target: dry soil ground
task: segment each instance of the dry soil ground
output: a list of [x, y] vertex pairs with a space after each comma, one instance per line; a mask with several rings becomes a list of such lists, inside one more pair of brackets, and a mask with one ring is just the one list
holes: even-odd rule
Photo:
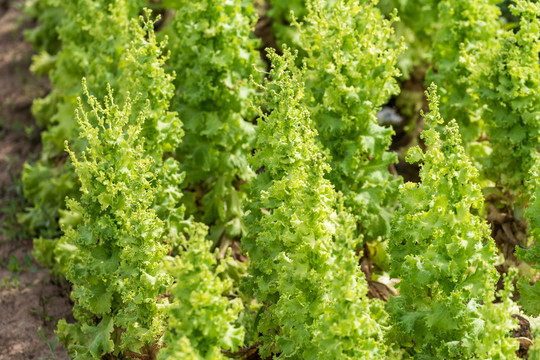
[[20, 11], [23, 1], [10, 1], [0, 0], [0, 209], [0, 292], [0, 360], [57, 359], [69, 359], [60, 344], [56, 344], [55, 349], [50, 349], [48, 343], [52, 345], [55, 339], [54, 330], [57, 319], [71, 316], [71, 307], [65, 286], [53, 281], [47, 270], [40, 267], [32, 258], [32, 240], [24, 236], [17, 227], [15, 219], [23, 200], [20, 188], [20, 173], [25, 161], [34, 159], [39, 152], [40, 146], [39, 130], [34, 123], [31, 113], [32, 99], [41, 96], [47, 91], [47, 82], [30, 74], [28, 69], [33, 55], [31, 46], [25, 42], [22, 33], [24, 28], [33, 25], [22, 20]]

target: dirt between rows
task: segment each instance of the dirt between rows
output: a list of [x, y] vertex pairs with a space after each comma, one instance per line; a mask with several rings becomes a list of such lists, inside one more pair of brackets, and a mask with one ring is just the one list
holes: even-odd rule
[[40, 267], [31, 256], [32, 240], [23, 236], [17, 229], [15, 217], [21, 203], [20, 174], [25, 161], [34, 159], [40, 151], [40, 136], [31, 114], [31, 105], [34, 98], [42, 96], [48, 89], [47, 81], [36, 77], [28, 71], [33, 53], [30, 45], [23, 40], [22, 29], [33, 25], [21, 19], [22, 0], [12, 1], [0, 0], [0, 210], [0, 360], [56, 359], [61, 360], [69, 358], [61, 345], [55, 342], [54, 330], [58, 319], [71, 317], [71, 306], [66, 288], [53, 280], [46, 269]]

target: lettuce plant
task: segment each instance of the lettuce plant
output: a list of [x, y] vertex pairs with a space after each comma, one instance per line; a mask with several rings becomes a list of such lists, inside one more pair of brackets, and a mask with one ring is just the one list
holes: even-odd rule
[[[529, 231], [531, 236], [534, 241], [533, 246], [529, 249], [525, 249], [517, 248], [517, 256], [520, 260], [534, 264], [533, 267], [538, 271], [540, 260], [540, 247], [538, 244], [538, 240], [540, 232], [540, 158], [537, 158], [533, 167], [531, 168], [527, 184], [530, 195], [529, 205], [526, 211], [526, 216], [529, 222]], [[520, 295], [520, 304], [525, 312], [536, 317], [540, 314], [540, 282], [536, 281], [531, 285], [527, 279], [523, 277], [518, 284]]]
[[172, 101], [172, 107], [184, 122], [185, 137], [176, 154], [186, 174], [184, 189], [186, 208], [197, 220], [209, 225], [215, 242], [226, 237], [238, 237], [245, 232], [241, 219], [245, 184], [250, 182], [255, 174], [246, 161], [252, 149], [255, 134], [252, 122], [255, 115], [251, 105], [256, 95], [250, 78], [259, 78], [263, 75], [258, 69], [260, 58], [257, 48], [258, 42], [253, 38], [252, 33], [257, 14], [249, 1], [241, 0], [227, 1], [216, 5], [214, 1], [167, 0], [163, 4], [177, 12], [168, 29], [171, 53], [170, 64], [177, 75], [175, 80], [176, 94]]
[[391, 275], [400, 278], [399, 295], [390, 299], [387, 307], [393, 327], [388, 339], [404, 348], [413, 358], [462, 359], [516, 359], [517, 342], [510, 338], [510, 332], [515, 326], [511, 315], [519, 311], [510, 299], [513, 286], [507, 278], [504, 291], [499, 293], [501, 301], [494, 304], [497, 273], [495, 269], [496, 251], [485, 220], [476, 212], [483, 206], [483, 197], [478, 181], [478, 172], [465, 154], [462, 146], [457, 123], [453, 120], [439, 132], [434, 128], [443, 122], [438, 108], [439, 100], [434, 84], [427, 94], [431, 111], [426, 117], [427, 128], [422, 134], [428, 148], [425, 153], [418, 147], [412, 149], [408, 156], [410, 162], [421, 162], [421, 184], [407, 183], [400, 187], [400, 206], [393, 220], [392, 237], [389, 249], [392, 261]]
[[502, 32], [497, 39], [495, 46], [484, 49], [486, 60], [477, 70], [479, 79], [478, 96], [484, 106], [483, 117], [486, 124], [486, 134], [491, 144], [492, 151], [487, 157], [484, 165], [487, 176], [498, 185], [510, 191], [518, 197], [517, 204], [523, 206], [526, 200], [524, 183], [533, 164], [540, 144], [540, 66], [538, 60], [540, 49], [540, 4], [524, 0], [517, 0], [511, 7], [512, 13], [520, 18], [519, 28], [516, 32], [509, 30]]
[[[75, 2], [67, 2], [62, 5], [66, 15], [58, 29], [62, 40], [62, 50], [58, 53], [55, 67], [51, 73], [54, 89], [47, 97], [34, 103], [34, 114], [42, 116], [49, 127], [42, 134], [43, 148], [40, 160], [36, 164], [24, 166], [23, 179], [25, 195], [34, 206], [19, 217], [22, 222], [43, 236], [35, 242], [37, 258], [51, 266], [57, 262], [50, 250], [55, 247], [53, 239], [59, 236], [58, 221], [67, 223], [76, 221], [79, 216], [65, 210], [65, 196], [78, 198], [78, 185], [72, 165], [64, 159], [60, 151], [62, 141], [70, 139], [77, 150], [84, 147], [85, 140], [76, 140], [75, 136], [78, 126], [74, 116], [76, 97], [81, 91], [80, 80], [85, 75], [92, 83], [89, 91], [98, 96], [104, 95], [107, 82], [119, 90], [116, 97], [119, 103], [131, 93], [142, 97], [150, 102], [142, 133], [146, 139], [145, 149], [159, 162], [165, 153], [173, 151], [179, 144], [182, 134], [181, 124], [175, 113], [169, 111], [169, 104], [174, 92], [171, 75], [165, 72], [163, 65], [165, 60], [164, 43], [158, 42], [153, 31], [153, 25], [148, 11], [145, 18], [131, 18], [134, 7], [140, 11], [136, 4], [120, 0], [113, 2], [95, 2], [80, 0]], [[161, 176], [178, 176], [171, 173], [176, 166], [170, 158], [168, 167]], [[156, 197], [157, 206], [162, 206], [166, 196], [162, 194]], [[133, 105], [140, 107], [133, 112], [138, 112], [147, 105], [143, 101]], [[177, 196], [169, 188], [167, 196]], [[80, 9], [85, 9], [85, 16], [79, 16]], [[92, 32], [85, 31], [85, 27], [92, 27]], [[41, 231], [44, 226], [49, 227]]]
[[72, 325], [60, 320], [58, 327], [60, 337], [74, 359], [101, 359], [104, 355], [127, 356], [131, 353], [152, 353], [158, 349], [164, 325], [163, 299], [159, 299], [170, 282], [170, 277], [161, 268], [160, 264], [168, 248], [161, 239], [164, 230], [162, 222], [152, 208], [154, 197], [160, 185], [152, 169], [154, 159], [144, 150], [143, 124], [145, 120], [147, 109], [138, 115], [135, 123], [132, 118], [133, 103], [127, 98], [123, 107], [115, 104], [111, 90], [102, 105], [86, 92], [91, 110], [89, 114], [81, 106], [77, 117], [82, 137], [88, 142], [85, 150], [79, 155], [68, 149], [74, 167], [81, 184], [81, 198], [68, 200], [68, 206], [82, 212], [82, 220], [77, 227], [65, 229], [65, 241], [73, 246], [73, 254], [68, 263], [66, 277], [73, 285], [72, 298], [74, 302], [73, 314], [77, 322]]
[[310, 0], [304, 25], [298, 27], [300, 45], [305, 53], [303, 78], [306, 94], [302, 100], [309, 110], [321, 144], [332, 170], [326, 175], [338, 191], [344, 192], [345, 204], [358, 219], [358, 232], [368, 240], [388, 236], [391, 211], [400, 180], [389, 172], [389, 166], [397, 161], [396, 154], [388, 151], [392, 139], [393, 129], [378, 125], [376, 114], [391, 96], [399, 92], [395, 77], [400, 74], [395, 65], [401, 46], [392, 41], [392, 21], [385, 20], [372, 1], [341, 0], [332, 6], [320, 0]]
[[427, 76], [428, 82], [435, 82], [441, 89], [441, 115], [448, 119], [455, 119], [459, 125], [464, 146], [469, 147], [470, 143], [477, 140], [482, 135], [482, 102], [478, 100], [477, 90], [479, 83], [473, 75], [476, 67], [483, 67], [483, 57], [480, 50], [484, 48], [493, 48], [493, 41], [501, 27], [499, 19], [500, 11], [496, 5], [499, 0], [478, 0], [474, 1], [440, 1], [437, 6], [439, 27], [433, 37], [433, 66]]
[[224, 267], [217, 262], [215, 253], [210, 250], [212, 243], [204, 238], [208, 231], [207, 226], [200, 224], [194, 224], [188, 231], [189, 240], [181, 245], [185, 250], [180, 255], [167, 260], [166, 265], [167, 272], [172, 275], [176, 281], [171, 290], [172, 303], [168, 313], [167, 326], [164, 337], [166, 347], [160, 353], [159, 359], [212, 360], [226, 359], [221, 349], [235, 351], [244, 341], [244, 330], [238, 323], [239, 315], [244, 306], [238, 297], [230, 301], [225, 295], [231, 290], [232, 281], [224, 275]]
[[265, 104], [271, 113], [261, 117], [257, 131], [256, 151], [253, 160], [254, 168], [265, 168], [254, 181], [248, 217], [249, 235], [243, 239], [243, 244], [250, 257], [249, 275], [244, 288], [255, 295], [265, 306], [258, 317], [257, 327], [262, 341], [260, 352], [263, 357], [276, 354], [283, 358], [300, 359], [374, 359], [382, 357], [385, 350], [382, 340], [381, 309], [368, 303], [366, 283], [358, 266], [358, 258], [352, 250], [355, 246], [354, 221], [347, 212], [335, 210], [339, 199], [332, 185], [324, 176], [330, 169], [316, 141], [316, 134], [307, 108], [303, 105], [305, 93], [302, 73], [294, 64], [294, 58], [286, 48], [282, 58], [271, 51], [268, 56], [272, 61], [271, 82], [266, 83], [267, 97]]
[[306, 0], [270, 0], [270, 7], [265, 15], [269, 16], [272, 20], [272, 28], [278, 44], [281, 48], [285, 44], [290, 48], [295, 48], [299, 46], [298, 30], [292, 25], [293, 21], [297, 21], [302, 22], [307, 14]]

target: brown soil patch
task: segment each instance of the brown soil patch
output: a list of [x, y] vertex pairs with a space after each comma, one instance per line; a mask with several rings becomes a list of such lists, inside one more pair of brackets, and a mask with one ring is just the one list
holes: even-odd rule
[[533, 343], [532, 341], [533, 337], [530, 328], [530, 324], [528, 320], [523, 317], [519, 315], [513, 315], [512, 318], [517, 318], [518, 322], [519, 328], [512, 332], [512, 337], [517, 338], [519, 342], [520, 346], [516, 354], [521, 358], [527, 358], [528, 351], [530, 347]]
[[71, 317], [71, 305], [67, 295], [68, 289], [53, 283], [47, 270], [38, 267], [29, 254], [33, 246], [30, 240], [17, 243], [5, 243], [0, 246], [0, 252], [3, 256], [3, 264], [14, 264], [14, 258], [20, 269], [13, 272], [5, 267], [0, 268], [0, 315], [0, 330], [0, 360], [51, 359], [54, 352], [54, 359], [69, 359], [61, 345], [57, 343], [52, 353], [38, 331], [39, 326], [43, 329], [43, 334], [49, 343], [53, 343], [55, 336], [53, 332], [59, 319]]
[[260, 3], [256, 3], [259, 19], [255, 27], [254, 33], [261, 41], [261, 46], [259, 50], [261, 57], [266, 64], [266, 69], [269, 73], [271, 67], [270, 61], [267, 55], [266, 48], [274, 48], [278, 53], [282, 53], [281, 52], [277, 44], [275, 36], [273, 32], [273, 20], [265, 15], [271, 5], [265, 1], [265, 2]]
[[36, 128], [30, 112], [30, 108], [34, 98], [39, 96], [45, 91], [45, 81], [36, 78], [30, 74], [28, 69], [31, 63], [32, 51], [31, 46], [24, 41], [22, 34], [22, 27], [20, 23], [20, 12], [13, 7], [6, 8], [6, 2], [0, 1], [0, 199], [5, 199], [10, 191], [10, 187], [19, 176], [22, 167], [27, 158], [38, 153], [40, 145], [39, 132]]
[[[486, 197], [487, 220], [490, 225], [491, 231], [491, 236], [494, 240], [499, 251], [504, 257], [505, 262], [495, 267], [500, 274], [497, 286], [497, 290], [503, 289], [504, 285], [504, 275], [508, 274], [508, 270], [512, 267], [516, 269], [521, 262], [515, 255], [515, 251], [517, 246], [524, 248], [527, 244], [527, 226], [513, 215], [513, 210], [511, 205], [513, 201], [510, 194], [491, 194]], [[516, 353], [521, 358], [528, 359], [528, 351], [533, 342], [533, 337], [530, 328], [529, 321], [520, 315], [511, 315], [518, 320], [518, 328], [512, 332], [512, 337], [517, 338], [520, 346]], [[519, 292], [516, 286], [518, 277], [513, 280], [514, 288], [512, 299], [514, 301], [518, 301], [520, 297]]]
[[[31, 46], [25, 42], [22, 34], [23, 28], [31, 25], [22, 23], [20, 9], [24, 0], [10, 1], [0, 0], [0, 210], [0, 360], [52, 359], [53, 355], [46, 342], [37, 331], [40, 326], [43, 330], [42, 335], [51, 343], [55, 337], [54, 330], [58, 319], [71, 316], [71, 308], [66, 289], [54, 283], [46, 270], [38, 267], [31, 255], [33, 241], [25, 238], [17, 227], [15, 219], [16, 212], [21, 210], [23, 202], [20, 189], [20, 173], [25, 162], [36, 158], [40, 148], [40, 136], [31, 114], [30, 108], [34, 98], [42, 96], [47, 90], [46, 80], [37, 78], [29, 72], [32, 54]], [[60, 344], [55, 344], [54, 359], [69, 359]]]
[[397, 294], [390, 288], [386, 285], [382, 283], [372, 280], [372, 275], [374, 271], [374, 266], [373, 262], [371, 258], [371, 254], [367, 244], [364, 244], [363, 254], [359, 261], [360, 267], [366, 278], [368, 286], [368, 290], [367, 297], [371, 299], [379, 299], [383, 301], [388, 301], [390, 296], [396, 296]]
[[[509, 194], [488, 194], [485, 201], [487, 213], [486, 219], [490, 225], [491, 231], [491, 236], [494, 240], [499, 252], [504, 258], [504, 262], [496, 267], [500, 275], [497, 285], [497, 290], [504, 288], [504, 277], [510, 268], [517, 268], [522, 262], [515, 256], [516, 247], [527, 248], [527, 225], [522, 222], [514, 216], [514, 212], [512, 206], [513, 200]], [[514, 278], [514, 285], [513, 300], [518, 301], [520, 297], [519, 292], [516, 285], [518, 278]]]
[[498, 270], [502, 273], [506, 273], [511, 265], [515, 266], [519, 265], [521, 261], [516, 258], [515, 254], [515, 250], [517, 246], [525, 248], [527, 244], [527, 226], [513, 216], [513, 210], [506, 199], [495, 195], [488, 195], [486, 199], [487, 219], [491, 226], [492, 231], [491, 235], [495, 242], [499, 250], [504, 256], [506, 263], [499, 266]]

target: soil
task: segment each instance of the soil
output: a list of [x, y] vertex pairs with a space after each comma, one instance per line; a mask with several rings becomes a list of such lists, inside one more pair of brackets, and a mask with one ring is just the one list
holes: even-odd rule
[[24, 206], [20, 183], [20, 174], [25, 162], [35, 159], [40, 150], [40, 136], [31, 114], [31, 105], [34, 98], [43, 96], [49, 88], [46, 80], [35, 77], [28, 71], [33, 53], [31, 46], [25, 42], [22, 33], [23, 29], [33, 25], [22, 20], [21, 15], [22, 0], [10, 1], [0, 0], [0, 315], [0, 360], [57, 359], [69, 359], [61, 345], [56, 343], [54, 331], [57, 320], [71, 316], [71, 306], [66, 287], [54, 282], [46, 269], [40, 268], [31, 255], [33, 241], [21, 232], [16, 223], [16, 213]]
[[266, 49], [271, 48], [275, 49], [278, 54], [281, 52], [275, 38], [273, 30], [273, 22], [271, 18], [266, 15], [266, 13], [270, 6], [268, 2], [256, 3], [259, 16], [259, 19], [255, 27], [255, 31], [254, 32], [255, 36], [261, 40], [261, 46], [259, 50], [261, 58], [266, 64], [266, 71], [269, 72], [271, 67], [271, 63], [267, 55]]
[[518, 357], [526, 359], [528, 352], [529, 348], [533, 345], [533, 337], [531, 332], [530, 325], [529, 321], [523, 317], [519, 315], [513, 315], [512, 318], [517, 318], [519, 328], [513, 331], [512, 336], [518, 339], [520, 346], [516, 353]]

